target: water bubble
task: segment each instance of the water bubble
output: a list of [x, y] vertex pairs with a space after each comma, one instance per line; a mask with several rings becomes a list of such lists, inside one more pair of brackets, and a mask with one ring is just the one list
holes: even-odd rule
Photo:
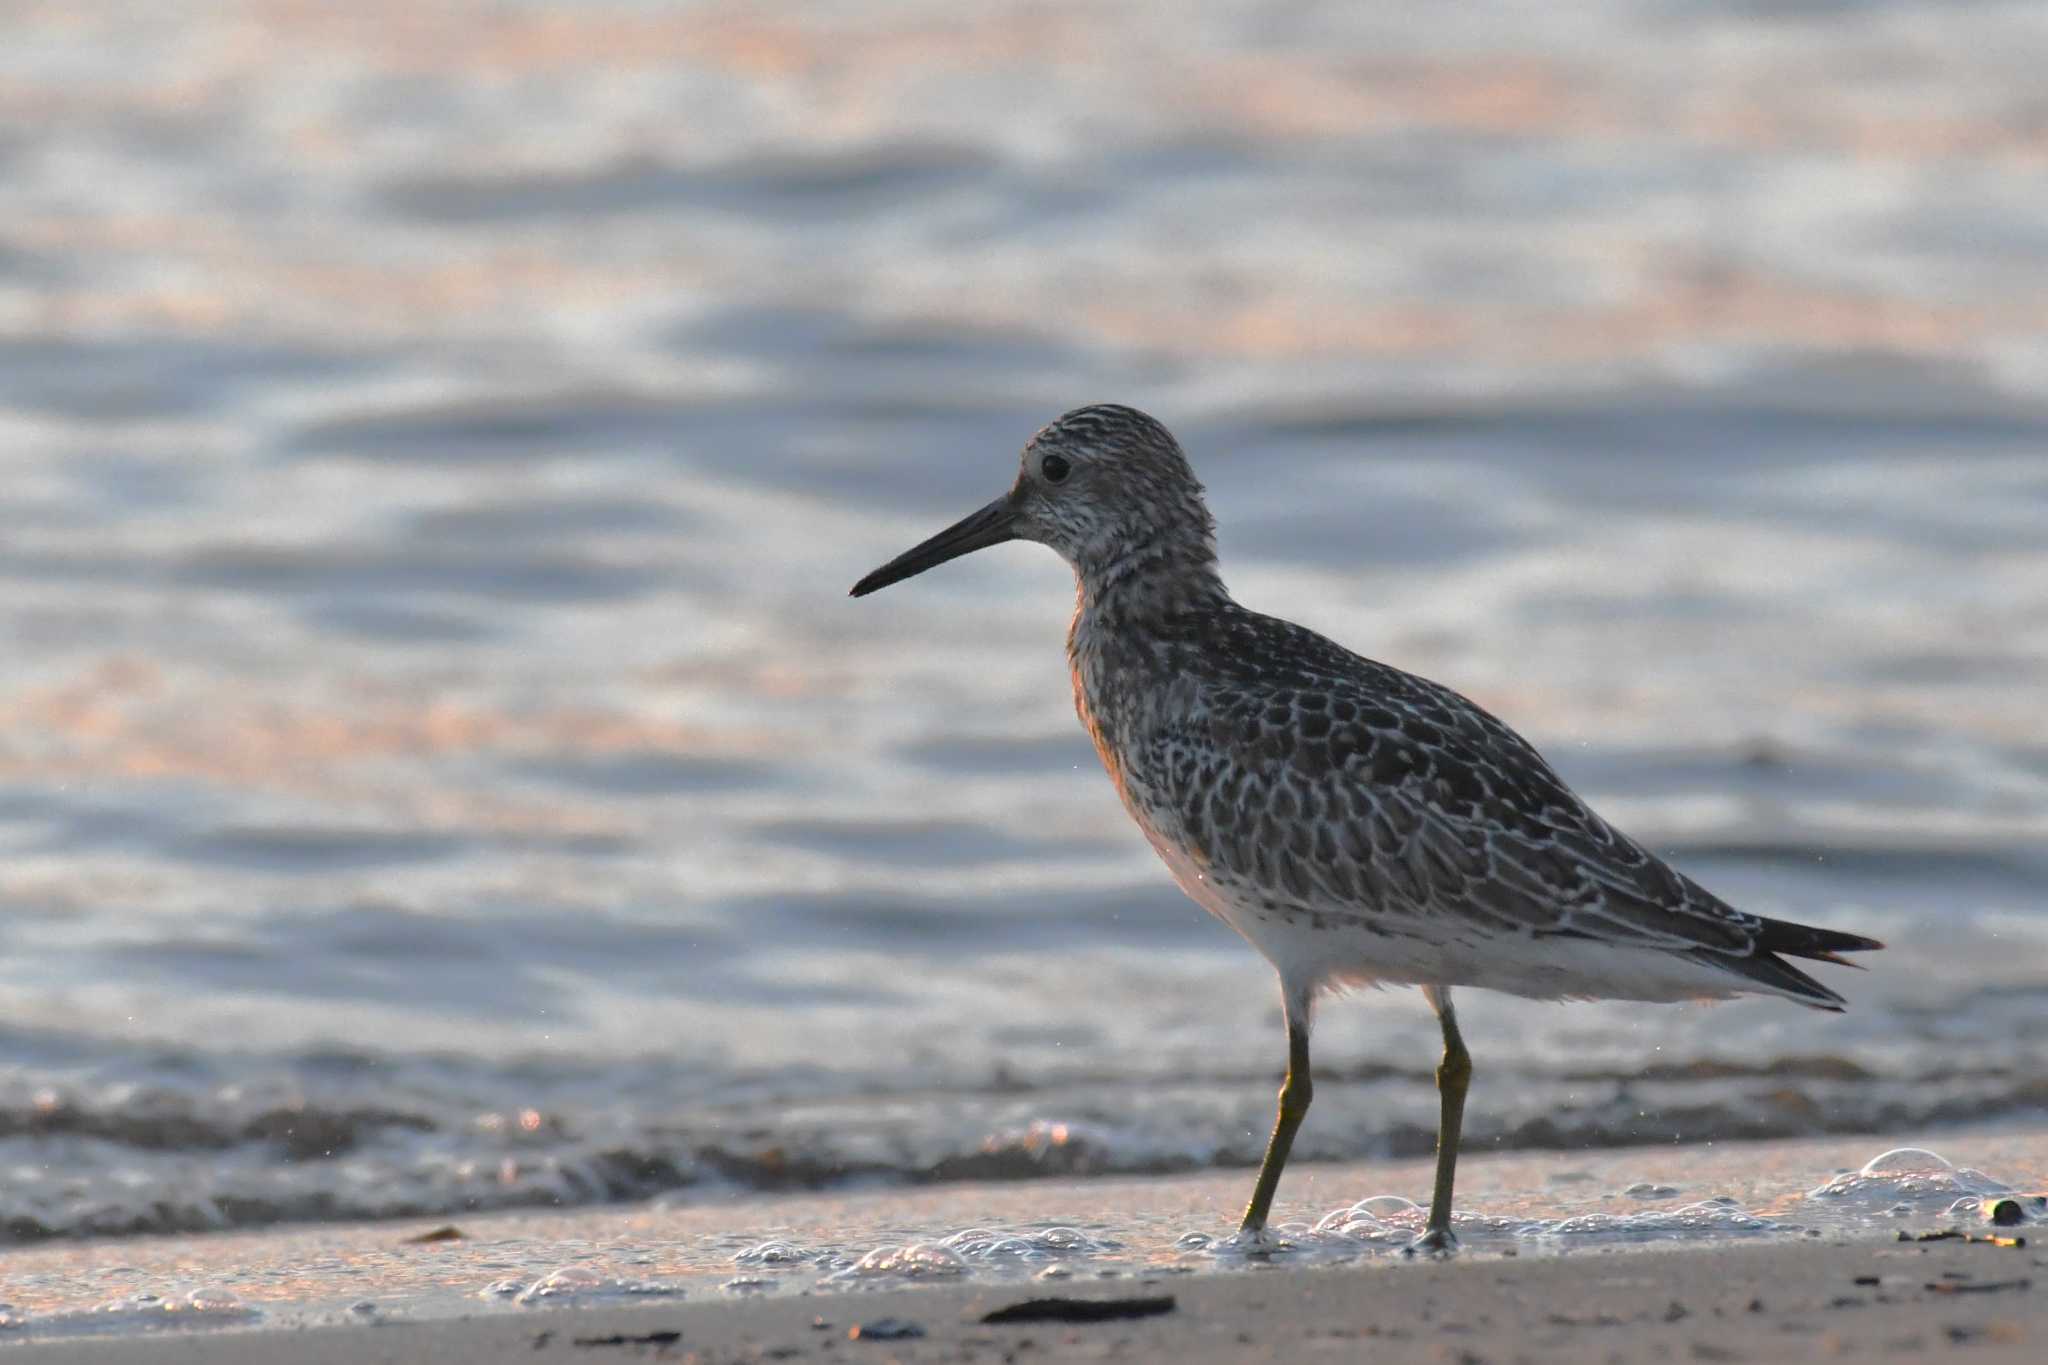
[[1954, 1171], [1953, 1164], [1934, 1152], [1924, 1149], [1902, 1147], [1889, 1150], [1871, 1159], [1862, 1167], [1860, 1173], [1866, 1176], [1911, 1174], [1920, 1174], [1935, 1171]]
[[1362, 1200], [1351, 1206], [1354, 1211], [1383, 1219], [1410, 1217], [1421, 1219], [1424, 1213], [1421, 1206], [1412, 1201], [1397, 1195], [1375, 1195]]
[[1029, 1239], [1010, 1237], [997, 1240], [979, 1249], [977, 1255], [989, 1259], [1034, 1259], [1042, 1256], [1046, 1253]]
[[969, 1247], [991, 1243], [1004, 1239], [1005, 1235], [993, 1229], [975, 1226], [954, 1233], [942, 1239], [944, 1244], [959, 1250]]
[[1120, 1249], [1120, 1244], [1093, 1238], [1073, 1227], [1056, 1226], [1035, 1231], [1007, 1233], [981, 1227], [968, 1228], [942, 1239], [938, 1244], [969, 1259], [997, 1261], [1023, 1261], [1091, 1255]]
[[1621, 1193], [1626, 1197], [1648, 1200], [1676, 1197], [1681, 1192], [1677, 1187], [1649, 1182], [1638, 1182], [1625, 1188]]
[[787, 1242], [771, 1240], [759, 1243], [740, 1252], [734, 1258], [735, 1263], [743, 1265], [790, 1265], [799, 1264], [812, 1259], [814, 1252]]
[[1934, 1152], [1916, 1148], [1894, 1148], [1873, 1158], [1857, 1171], [1839, 1174], [1806, 1194], [1806, 1198], [1840, 1200], [1894, 1206], [1905, 1200], [1922, 1206], [1933, 1200], [1952, 1200], [1961, 1195], [2003, 1193], [2009, 1188], [1978, 1171], [1958, 1167]]
[[683, 1295], [682, 1287], [662, 1282], [618, 1279], [605, 1276], [587, 1266], [572, 1265], [559, 1268], [516, 1294], [516, 1301], [523, 1305], [578, 1298], [631, 1297], [676, 1297]]
[[601, 1291], [604, 1283], [603, 1277], [591, 1268], [580, 1266], [566, 1266], [553, 1271], [518, 1294], [518, 1302], [530, 1303], [546, 1299]]
[[1095, 1250], [1096, 1244], [1091, 1239], [1077, 1229], [1063, 1226], [1057, 1226], [1043, 1230], [1034, 1240], [1045, 1247], [1064, 1250]]
[[1424, 1211], [1412, 1201], [1396, 1195], [1375, 1195], [1332, 1211], [1302, 1232], [1306, 1238], [1347, 1242], [1404, 1244], [1419, 1233], [1425, 1220]]
[[894, 1277], [913, 1279], [950, 1278], [966, 1275], [969, 1268], [967, 1261], [952, 1249], [936, 1243], [920, 1243], [906, 1247], [883, 1247], [872, 1250], [851, 1265], [827, 1278], [834, 1280], [863, 1280]]

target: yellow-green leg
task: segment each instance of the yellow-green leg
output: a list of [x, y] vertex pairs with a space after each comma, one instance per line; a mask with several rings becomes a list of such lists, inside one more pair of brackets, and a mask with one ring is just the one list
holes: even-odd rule
[[1306, 1008], [1289, 1005], [1286, 1018], [1289, 1046], [1289, 1061], [1285, 1080], [1279, 1093], [1278, 1112], [1254, 1190], [1240, 1227], [1240, 1235], [1264, 1230], [1273, 1198], [1296, 1132], [1309, 1108], [1313, 1092], [1309, 1056], [1309, 1022]]
[[1414, 1251], [1443, 1254], [1456, 1250], [1457, 1240], [1451, 1228], [1454, 1180], [1465, 1101], [1472, 1072], [1471, 1059], [1460, 1035], [1448, 987], [1425, 987], [1425, 994], [1439, 1016], [1444, 1040], [1444, 1054], [1436, 1073], [1440, 1096], [1440, 1121], [1437, 1145], [1434, 1188], [1425, 1233], [1412, 1245]]

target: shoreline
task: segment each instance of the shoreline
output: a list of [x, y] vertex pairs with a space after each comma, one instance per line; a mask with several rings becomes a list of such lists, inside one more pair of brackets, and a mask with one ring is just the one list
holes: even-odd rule
[[[1401, 1258], [1403, 1198], [1427, 1190], [1429, 1161], [1304, 1165], [1290, 1169], [1274, 1214], [1290, 1248], [1262, 1258], [1223, 1245], [1251, 1183], [1247, 1171], [808, 1193], [400, 1222], [298, 1225], [266, 1230], [46, 1244], [7, 1253], [0, 1351], [56, 1360], [342, 1360], [359, 1358], [493, 1359], [510, 1342], [545, 1359], [559, 1341], [679, 1330], [733, 1352], [772, 1347], [802, 1319], [793, 1345], [814, 1352], [810, 1318], [916, 1312], [933, 1335], [893, 1345], [901, 1359], [952, 1358], [975, 1347], [958, 1320], [969, 1308], [1049, 1295], [1176, 1294], [1207, 1309], [1116, 1326], [1155, 1351], [1226, 1360], [1215, 1313], [1273, 1332], [1423, 1330], [1409, 1282], [1384, 1276], [1430, 1268]], [[2039, 1345], [2033, 1290], [1924, 1290], [1946, 1273], [2048, 1282], [2048, 1222], [1997, 1231], [2027, 1237], [2028, 1247], [1896, 1242], [1898, 1234], [1956, 1225], [1994, 1231], [1953, 1208], [1958, 1188], [1985, 1175], [2026, 1194], [2048, 1189], [2048, 1130], [2040, 1127], [1922, 1137], [1955, 1169], [1882, 1177], [1825, 1200], [1809, 1193], [1899, 1143], [1873, 1138], [1466, 1156], [1459, 1173], [1466, 1254], [1436, 1267], [1485, 1307], [1486, 1331], [1536, 1332], [1554, 1326], [1524, 1286], [1554, 1283], [1565, 1317], [1606, 1316], [1632, 1331], [1657, 1326], [1642, 1314], [1569, 1296], [1575, 1275], [1636, 1281], [1659, 1312], [1680, 1301], [1690, 1322], [1727, 1314], [1728, 1285], [1804, 1276], [1801, 1304], [1861, 1296], [1870, 1322], [1919, 1323], [1925, 1349], [1945, 1349], [1956, 1300], [2010, 1317]], [[1842, 1309], [1799, 1310], [1838, 1334]], [[1852, 1282], [1877, 1273], [1885, 1302]], [[1261, 1298], [1252, 1287], [1277, 1285], [1297, 1300]], [[1368, 1200], [1388, 1221], [1356, 1213]]]
[[[1008, 1284], [947, 1285], [858, 1294], [560, 1310], [372, 1326], [81, 1340], [24, 1347], [23, 1361], [232, 1365], [279, 1360], [305, 1365], [366, 1361], [581, 1361], [659, 1357], [711, 1361], [863, 1359], [917, 1361], [1117, 1358], [1212, 1362], [1360, 1358], [1464, 1362], [1663, 1358], [1716, 1361], [1777, 1360], [1814, 1355], [1848, 1359], [1931, 1360], [1968, 1346], [1972, 1362], [2036, 1361], [2048, 1334], [2048, 1253], [1978, 1241], [1679, 1247], [1581, 1257], [1382, 1262], [1248, 1274], [1148, 1277], [1135, 1284], [1062, 1288]], [[984, 1315], [1052, 1294], [1106, 1305], [1143, 1296], [1146, 1317], [986, 1324]]]

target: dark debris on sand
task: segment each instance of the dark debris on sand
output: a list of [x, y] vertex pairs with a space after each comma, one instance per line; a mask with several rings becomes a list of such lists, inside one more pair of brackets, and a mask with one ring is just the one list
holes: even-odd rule
[[606, 1336], [573, 1338], [573, 1344], [580, 1348], [643, 1346], [664, 1347], [675, 1344], [681, 1340], [683, 1334], [678, 1330], [663, 1330], [634, 1335], [616, 1333]]
[[2009, 1249], [2025, 1249], [2028, 1244], [2026, 1237], [2017, 1236], [2011, 1237], [1968, 1234], [1958, 1229], [1951, 1229], [1915, 1234], [1902, 1230], [1897, 1235], [1897, 1241], [1907, 1243], [1923, 1243], [1955, 1241], [1994, 1246]]
[[848, 1330], [849, 1340], [874, 1341], [890, 1341], [920, 1338], [926, 1335], [925, 1328], [920, 1324], [909, 1320], [894, 1318], [884, 1318], [857, 1324]]
[[1089, 1323], [1135, 1319], [1159, 1315], [1175, 1311], [1177, 1304], [1173, 1295], [1099, 1299], [1056, 1297], [1027, 1300], [985, 1314], [979, 1321], [985, 1325], [1055, 1322], [1062, 1323]]

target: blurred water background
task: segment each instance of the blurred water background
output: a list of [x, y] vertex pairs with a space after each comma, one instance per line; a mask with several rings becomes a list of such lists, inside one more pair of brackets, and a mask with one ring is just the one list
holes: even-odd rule
[[[1176, 428], [1210, 486], [1238, 596], [1460, 688], [1523, 728], [1600, 808], [1742, 906], [1886, 938], [1840, 1019], [1779, 1006], [1554, 1006], [1476, 996], [1464, 1006], [1479, 1068], [1467, 1145], [1538, 1148], [2038, 1121], [2048, 1096], [2048, 135], [2048, 11], [2036, 3], [1078, 4], [235, 3], [146, 7], [77, 1], [0, 8], [0, 1224], [13, 1239], [766, 1188], [1251, 1163], [1283, 1058], [1267, 968], [1178, 894], [1123, 816], [1072, 717], [1061, 646], [1072, 584], [1043, 549], [1011, 546], [858, 604], [844, 590], [864, 570], [1003, 488], [1032, 429], [1082, 401], [1132, 401]], [[1435, 1024], [1412, 991], [1327, 1006], [1304, 1157], [1414, 1155], [1431, 1141]]]

